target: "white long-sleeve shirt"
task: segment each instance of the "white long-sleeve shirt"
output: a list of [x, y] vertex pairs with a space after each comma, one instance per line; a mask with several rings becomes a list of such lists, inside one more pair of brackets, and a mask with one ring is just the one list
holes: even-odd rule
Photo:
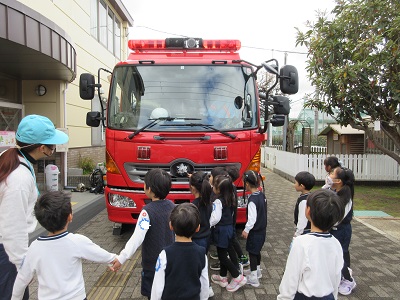
[[86, 296], [84, 281], [82, 270], [82, 259], [86, 259], [92, 261], [100, 263], [111, 263], [114, 259], [116, 255], [108, 252], [94, 243], [88, 238], [82, 235], [65, 232], [54, 236], [40, 237], [33, 241], [19, 270], [15, 281], [11, 300], [19, 300], [23, 298], [26, 287], [30, 282], [36, 272], [38, 280], [38, 299], [45, 300], [50, 299], [67, 300], [83, 300]]
[[338, 240], [328, 233], [318, 233], [312, 232], [297, 237], [293, 240], [293, 244], [287, 260], [286, 267], [279, 289], [280, 294], [277, 296], [277, 300], [292, 300], [297, 292], [299, 292], [308, 297], [314, 296], [319, 297], [327, 296], [332, 293], [335, 299], [337, 299], [339, 286], [341, 278], [341, 272], [343, 265], [343, 253], [342, 248]]
[[213, 203], [213, 207], [212, 212], [210, 218], [210, 227], [214, 226], [220, 222], [222, 215], [222, 208], [223, 210], [222, 201], [221, 203], [220, 199], [216, 199]]
[[296, 230], [294, 236], [295, 237], [302, 235], [307, 225], [308, 221], [308, 220], [306, 217], [305, 212], [307, 204], [307, 200], [305, 199], [299, 203], [298, 210], [298, 221], [296, 226]]
[[[33, 232], [37, 225], [37, 220], [33, 214], [34, 206], [38, 197], [38, 193], [34, 175], [26, 166], [20, 164], [5, 180], [0, 183], [0, 244], [3, 244], [6, 252], [9, 257], [10, 262], [14, 264], [18, 269], [28, 249], [29, 241], [29, 233]], [[21, 157], [19, 160], [29, 166], [31, 164]]]
[[140, 214], [134, 232], [117, 258], [120, 263], [123, 264], [131, 257], [142, 244], [145, 238], [146, 234], [148, 230], [151, 225], [150, 223], [150, 219], [149, 215], [145, 209], [143, 209]]
[[[160, 300], [162, 296], [164, 290], [165, 282], [165, 272], [167, 264], [167, 259], [165, 250], [162, 250], [159, 256], [159, 260], [156, 264], [160, 267], [155, 273], [151, 293], [151, 300]], [[208, 267], [207, 254], [205, 257], [205, 266], [202, 270], [200, 279], [201, 287], [200, 296], [200, 300], [205, 300], [209, 298], [209, 286], [208, 271]]]
[[257, 218], [257, 210], [256, 206], [254, 202], [249, 202], [247, 209], [248, 209], [248, 218], [245, 227], [244, 231], [248, 233], [250, 232], [250, 231], [254, 226], [256, 222]]

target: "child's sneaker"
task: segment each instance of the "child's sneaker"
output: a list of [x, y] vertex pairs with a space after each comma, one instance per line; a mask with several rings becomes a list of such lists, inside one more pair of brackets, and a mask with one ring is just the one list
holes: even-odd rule
[[216, 262], [216, 263], [210, 265], [210, 269], [217, 271], [221, 270], [220, 269], [220, 262]]
[[236, 278], [233, 278], [230, 283], [226, 286], [227, 291], [232, 292], [234, 292], [238, 290], [241, 286], [245, 285], [247, 281], [246, 277], [241, 274]]
[[246, 276], [247, 282], [247, 284], [249, 284], [253, 286], [254, 287], [259, 287], [260, 283], [259, 284], [259, 279], [257, 277], [257, 273], [255, 272], [253, 273], [248, 276]]
[[221, 286], [222, 287], [227, 287], [228, 285], [228, 281], [227, 277], [222, 277], [219, 275], [213, 274], [211, 277], [212, 282], [213, 282]]
[[[243, 275], [248, 276], [252, 275], [251, 274], [251, 270], [250, 269], [246, 269], [243, 271]], [[257, 277], [258, 279], [262, 278], [262, 276], [261, 269], [257, 269]]]
[[342, 279], [339, 286], [338, 292], [343, 295], [349, 295], [356, 286], [356, 283], [353, 277], [353, 281], [345, 280], [347, 279]]
[[214, 259], [218, 259], [218, 256], [217, 252], [210, 252], [210, 258]]
[[239, 263], [240, 263], [245, 267], [250, 265], [250, 263], [248, 257], [246, 255], [242, 255], [242, 256], [238, 258]]

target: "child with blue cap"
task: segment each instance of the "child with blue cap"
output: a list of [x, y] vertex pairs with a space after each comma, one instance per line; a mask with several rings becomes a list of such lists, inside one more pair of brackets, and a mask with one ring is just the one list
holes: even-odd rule
[[[38, 197], [38, 192], [34, 170], [32, 164], [35, 164], [39, 159], [52, 155], [55, 149], [55, 145], [67, 143], [69, 139], [68, 135], [56, 129], [52, 121], [46, 117], [38, 115], [28, 115], [22, 119], [18, 126], [16, 134], [16, 146], [0, 153], [0, 271], [0, 295], [6, 299], [10, 299], [18, 268], [19, 268], [28, 248], [29, 238], [29, 234], [35, 230], [37, 221], [33, 214], [33, 209]], [[27, 289], [23, 299], [29, 299], [29, 294]]]

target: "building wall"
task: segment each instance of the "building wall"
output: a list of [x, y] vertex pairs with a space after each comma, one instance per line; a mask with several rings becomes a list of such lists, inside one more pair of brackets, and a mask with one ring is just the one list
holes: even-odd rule
[[[41, 97], [37, 97], [34, 92], [34, 87], [40, 82], [32, 81], [27, 81], [23, 82], [23, 100], [26, 109], [25, 114], [41, 111], [53, 121], [57, 127], [64, 127], [64, 114], [66, 122], [65, 125], [68, 129], [70, 138], [69, 143], [70, 150], [77, 147], [92, 147], [92, 130], [102, 130], [99, 128], [91, 128], [86, 125], [86, 113], [92, 110], [92, 105], [91, 101], [84, 101], [79, 96], [79, 78], [81, 73], [88, 72], [94, 74], [97, 81], [97, 71], [100, 67], [112, 70], [114, 66], [119, 60], [101, 44], [94, 38], [90, 35], [90, 0], [81, 0], [77, 1], [69, 0], [58, 1], [40, 0], [33, 1], [29, 0], [18, 0], [18, 1], [35, 10], [58, 25], [70, 36], [77, 54], [77, 75], [75, 80], [71, 83], [55, 82], [39, 83], [44, 85], [48, 84], [47, 94]], [[121, 57], [126, 58], [128, 53], [127, 46], [127, 39], [126, 34], [121, 34], [122, 38], [121, 44], [123, 45], [122, 50]], [[105, 75], [101, 81], [103, 85], [103, 89], [106, 95], [108, 94], [108, 82]], [[127, 23], [120, 20], [122, 33], [127, 32]], [[111, 9], [111, 5], [106, 1]], [[118, 14], [113, 10], [114, 14]]]
[[79, 166], [79, 162], [80, 158], [91, 158], [95, 164], [105, 162], [105, 147], [103, 146], [98, 146], [96, 147], [82, 147], [70, 149], [68, 153], [68, 167], [71, 168], [78, 168]]

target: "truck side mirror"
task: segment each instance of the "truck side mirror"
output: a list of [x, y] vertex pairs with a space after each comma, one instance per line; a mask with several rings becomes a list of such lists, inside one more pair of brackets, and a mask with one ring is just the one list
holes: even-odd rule
[[298, 75], [297, 69], [293, 66], [289, 65], [286, 65], [280, 69], [280, 87], [281, 91], [285, 94], [295, 94], [297, 93], [299, 88]]
[[273, 108], [274, 114], [288, 115], [290, 112], [290, 101], [287, 97], [281, 96], [273, 96], [273, 103], [274, 101]]
[[271, 125], [274, 127], [279, 127], [284, 125], [285, 121], [285, 116], [283, 115], [273, 115], [271, 119], [270, 120]]
[[93, 112], [88, 112], [86, 118], [86, 125], [87, 125], [91, 127], [98, 127], [100, 124], [101, 116], [100, 112], [95, 111]]
[[79, 88], [80, 93], [80, 97], [85, 100], [90, 100], [94, 98], [95, 89], [95, 79], [93, 75], [89, 73], [84, 73], [80, 75]]

